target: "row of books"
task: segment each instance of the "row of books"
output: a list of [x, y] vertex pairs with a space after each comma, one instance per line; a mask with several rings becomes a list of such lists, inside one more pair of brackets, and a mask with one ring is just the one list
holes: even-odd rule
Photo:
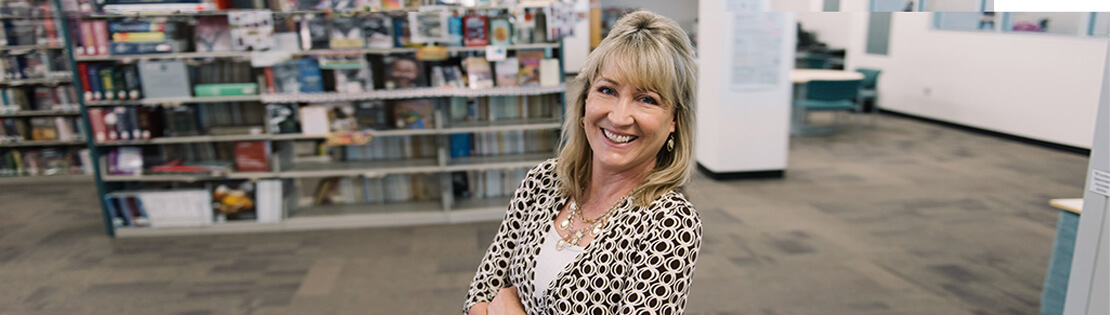
[[0, 15], [26, 18], [28, 19], [8, 19], [0, 23], [0, 46], [35, 45], [43, 45], [60, 46], [64, 44], [58, 31], [59, 29], [53, 19], [53, 10], [49, 1], [31, 3], [26, 1], [14, 2], [4, 1], [0, 9]]
[[507, 197], [512, 195], [524, 179], [529, 169], [525, 168], [517, 169], [456, 172], [451, 173], [452, 191], [455, 197], [460, 198], [486, 198]]
[[[27, 88], [21, 87], [0, 89], [0, 113], [5, 114], [16, 113], [20, 111], [42, 111], [46, 110], [63, 111], [76, 111], [80, 107], [77, 101], [77, 97], [75, 89], [70, 85], [64, 85], [62, 86], [38, 86], [31, 88]], [[26, 93], [31, 90], [30, 94]]]
[[255, 1], [233, 0], [201, 0], [126, 1], [112, 0], [104, 1], [82, 0], [67, 0], [62, 3], [66, 10], [89, 12], [101, 11], [118, 13], [133, 12], [191, 12], [232, 9], [268, 9], [280, 11], [295, 11], [318, 10], [362, 12], [375, 12], [385, 10], [415, 10], [424, 7], [462, 6], [467, 7], [511, 6], [524, 4], [533, 5], [541, 5], [553, 2], [548, 0], [387, 0], [363, 0], [341, 1], [309, 0], [277, 0]]
[[[392, 174], [380, 177], [332, 177], [317, 179], [300, 179], [308, 183], [305, 187], [313, 187], [310, 199], [302, 199], [297, 206], [315, 206], [341, 204], [366, 204], [367, 209], [372, 210], [375, 204], [405, 202], [417, 202], [436, 201], [441, 198], [442, 186], [439, 174]], [[527, 174], [528, 168], [502, 169], [478, 171], [454, 172], [450, 174], [451, 180], [451, 191], [456, 198], [493, 198], [511, 196]]]
[[226, 221], [255, 221], [264, 223], [279, 222], [282, 218], [282, 182], [278, 180], [260, 180], [256, 181], [231, 181], [211, 183], [199, 188], [145, 191], [118, 191], [104, 196], [115, 227], [165, 227], [204, 226]]
[[553, 42], [570, 26], [564, 22], [549, 28], [547, 14], [541, 7], [515, 10], [437, 10], [391, 14], [378, 13], [286, 15], [276, 16], [268, 11], [229, 11], [226, 16], [207, 16], [197, 17], [195, 29], [181, 19], [153, 18], [145, 21], [107, 20], [83, 20], [72, 26], [71, 31], [77, 41], [77, 53], [84, 56], [147, 54], [184, 52], [293, 50], [416, 47], [437, 43], [447, 46], [501, 46]]
[[89, 108], [88, 113], [95, 141], [103, 143], [112, 141], [145, 140], [161, 137], [177, 137], [207, 135], [237, 135], [260, 134], [265, 132], [263, 121], [265, 115], [261, 103], [208, 103], [173, 106], [125, 106]]
[[74, 149], [56, 148], [36, 149], [14, 148], [10, 149], [0, 150], [0, 176], [42, 176], [92, 174], [89, 149]]
[[70, 67], [68, 61], [63, 51], [37, 51], [23, 54], [10, 54], [0, 57], [0, 72], [5, 80], [39, 79], [68, 76]]
[[450, 157], [462, 157], [473, 156], [553, 152], [559, 136], [558, 131], [548, 130], [513, 130], [507, 131], [466, 134], [455, 134], [450, 136]]
[[0, 143], [15, 143], [27, 141], [76, 141], [84, 139], [84, 132], [79, 119], [74, 117], [33, 117], [29, 118], [0, 118]]
[[[161, 147], [117, 147], [109, 149], [107, 158], [108, 174], [114, 175], [173, 174], [196, 175], [225, 175], [231, 172], [271, 172], [271, 146], [269, 141], [239, 141], [219, 144], [199, 144], [201, 150], [191, 151], [199, 147], [190, 144], [172, 145]], [[202, 152], [210, 149], [214, 152]]]

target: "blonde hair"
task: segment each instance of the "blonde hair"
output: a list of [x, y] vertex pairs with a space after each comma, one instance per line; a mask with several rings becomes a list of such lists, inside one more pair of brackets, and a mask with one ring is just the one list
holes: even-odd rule
[[638, 206], [646, 206], [669, 190], [680, 190], [690, 179], [693, 159], [694, 129], [694, 104], [696, 92], [697, 69], [694, 50], [685, 32], [673, 20], [648, 11], [638, 11], [626, 15], [619, 20], [609, 34], [589, 56], [576, 79], [582, 83], [584, 88], [567, 113], [562, 130], [563, 145], [560, 150], [556, 170], [560, 183], [560, 192], [581, 201], [591, 183], [593, 153], [586, 138], [581, 121], [584, 115], [586, 99], [591, 89], [592, 80], [598, 76], [606, 66], [621, 72], [622, 79], [633, 86], [660, 94], [662, 99], [660, 103], [673, 109], [675, 125], [674, 138], [674, 150], [669, 152], [662, 146], [656, 156], [656, 164], [630, 195], [631, 201]]

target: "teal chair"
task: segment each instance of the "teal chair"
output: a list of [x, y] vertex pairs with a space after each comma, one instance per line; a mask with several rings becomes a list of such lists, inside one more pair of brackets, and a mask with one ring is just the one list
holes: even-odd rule
[[874, 127], [879, 111], [877, 100], [877, 83], [881, 70], [865, 68], [859, 68], [855, 71], [864, 75], [864, 77], [861, 83], [859, 95], [857, 101], [859, 103], [857, 108], [861, 111], [864, 110], [864, 102], [869, 99], [871, 103], [872, 124]]
[[[842, 111], [855, 112], [859, 111], [857, 100], [860, 90], [861, 80], [839, 81], [830, 81], [814, 80], [805, 84], [804, 99], [798, 99], [794, 101], [794, 109], [802, 112], [794, 116], [798, 120], [794, 122], [799, 129], [799, 134], [813, 134], [815, 130], [823, 130], [808, 125], [808, 113], [814, 111]], [[839, 115], [837, 115], [834, 124], [839, 123]]]

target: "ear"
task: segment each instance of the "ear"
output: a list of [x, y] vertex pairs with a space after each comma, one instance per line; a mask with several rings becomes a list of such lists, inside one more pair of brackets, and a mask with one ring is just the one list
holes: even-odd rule
[[676, 124], [675, 120], [671, 119], [673, 120], [670, 122], [669, 132], [671, 133], [674, 133], [676, 128]]

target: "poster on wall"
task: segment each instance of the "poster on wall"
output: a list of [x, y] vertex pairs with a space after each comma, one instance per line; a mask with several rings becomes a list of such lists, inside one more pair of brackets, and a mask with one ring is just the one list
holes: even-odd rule
[[734, 12], [733, 25], [731, 68], [729, 81], [732, 89], [736, 91], [767, 90], [776, 88], [782, 82], [780, 67], [782, 61], [781, 48], [783, 37], [783, 14], [773, 13]]

